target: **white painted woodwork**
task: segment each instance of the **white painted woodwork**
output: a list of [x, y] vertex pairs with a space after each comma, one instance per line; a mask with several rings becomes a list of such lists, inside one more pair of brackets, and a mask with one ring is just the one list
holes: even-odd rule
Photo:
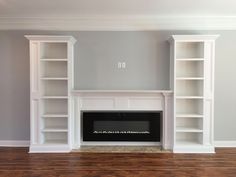
[[177, 1], [169, 0], [142, 0], [101, 0], [97, 1], [87, 0], [61, 0], [57, 3], [55, 9], [55, 2], [46, 0], [37, 1], [27, 0], [22, 1], [16, 0], [0, 0], [0, 30], [7, 30], [12, 29], [17, 30], [21, 29], [46, 30], [96, 30], [113, 30], [117, 31], [122, 30], [126, 31], [131, 30], [183, 30], [236, 30], [236, 19], [235, 0], [213, 1], [198, 0], [197, 2], [188, 0], [181, 0]]
[[173, 35], [169, 40], [171, 48], [171, 67], [173, 70], [171, 73], [171, 85], [174, 92], [174, 130], [173, 135], [174, 139], [173, 144], [173, 151], [177, 153], [214, 153], [213, 132], [213, 123], [214, 117], [213, 113], [214, 109], [214, 71], [215, 41], [218, 35]]
[[[172, 109], [173, 99], [172, 95], [172, 91], [168, 90], [119, 90], [74, 90], [72, 93], [76, 103], [74, 109], [75, 113], [74, 136], [74, 149], [78, 148], [82, 145], [101, 145], [105, 146], [116, 145], [131, 145], [135, 146], [156, 145], [162, 145], [164, 149], [171, 149], [172, 145], [173, 116]], [[123, 111], [140, 111], [138, 110], [147, 111], [163, 111], [162, 123], [161, 142], [83, 142], [81, 133], [82, 129], [81, 118], [81, 111], [96, 111], [117, 111], [115, 110]]]
[[[83, 145], [161, 145], [165, 149], [173, 149], [173, 152], [180, 153], [184, 152], [188, 153], [210, 153], [214, 152], [213, 132], [214, 114], [214, 74], [215, 40], [218, 35], [173, 35], [170, 39], [170, 85], [170, 90], [74, 90], [73, 51], [73, 46], [76, 40], [70, 36], [26, 36], [30, 41], [30, 85], [31, 129], [30, 152], [68, 152]], [[161, 142], [83, 142], [82, 135], [82, 128], [81, 119], [82, 111], [96, 111], [114, 111], [163, 111], [162, 123]]]
[[[181, 16], [187, 15], [192, 16], [232, 16], [236, 15], [234, 6], [235, 4], [233, 0], [217, 1], [209, 1], [199, 0], [197, 3], [193, 1], [185, 0], [174, 1], [170, 0], [148, 0], [148, 4], [146, 0], [121, 0], [117, 1], [113, 0], [102, 0], [96, 1], [86, 0], [88, 1], [80, 0], [61, 0], [57, 3], [45, 0], [39, 1], [25, 0], [21, 2], [17, 0], [13, 0], [9, 1], [5, 0], [1, 0], [0, 12], [0, 16], [21, 17], [26, 17], [28, 16], [33, 17], [37, 16], [44, 17], [50, 16], [49, 17], [65, 16], [67, 18], [72, 16], [76, 17], [79, 15], [104, 15], [108, 16], [113, 15], [147, 15], [164, 16], [168, 15]], [[54, 8], [56, 4], [57, 8]]]
[[33, 30], [74, 31], [126, 31], [165, 30], [190, 30], [194, 31], [199, 30], [236, 30], [236, 16], [190, 16], [164, 16], [146, 15], [148, 16], [122, 15], [115, 16], [101, 15], [103, 16], [97, 15], [92, 16], [90, 15], [84, 15], [86, 16], [71, 17], [67, 18], [58, 16], [53, 18], [45, 17], [13, 17], [0, 17], [0, 30]]
[[76, 40], [70, 36], [44, 36], [34, 35], [32, 36], [26, 36], [30, 41], [30, 60], [31, 106], [31, 135], [30, 152], [69, 152], [71, 149], [71, 135], [70, 131], [71, 125], [71, 99], [70, 92], [73, 88], [73, 46]]

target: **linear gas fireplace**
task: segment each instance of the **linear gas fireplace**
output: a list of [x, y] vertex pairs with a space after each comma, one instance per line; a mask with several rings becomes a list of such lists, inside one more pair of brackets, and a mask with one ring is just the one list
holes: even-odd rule
[[104, 111], [95, 111], [91, 112], [82, 112], [83, 137], [83, 141], [137, 141], [144, 142], [148, 141], [153, 142], [160, 142], [162, 112], [138, 111], [110, 111], [112, 112]]

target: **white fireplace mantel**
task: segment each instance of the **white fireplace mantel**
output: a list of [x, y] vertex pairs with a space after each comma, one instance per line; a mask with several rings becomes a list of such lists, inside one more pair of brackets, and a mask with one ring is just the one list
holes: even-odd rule
[[173, 137], [173, 99], [171, 90], [74, 90], [71, 92], [74, 102], [74, 120], [73, 125], [76, 125], [72, 128], [74, 133], [74, 149], [78, 148], [82, 145], [130, 145], [151, 145], [151, 143], [141, 143], [113, 142], [92, 142], [86, 143], [82, 141], [81, 132], [81, 111], [97, 111], [101, 110], [110, 111], [114, 110], [145, 111], [163, 111], [162, 126], [162, 137], [160, 142], [164, 149], [172, 149]]

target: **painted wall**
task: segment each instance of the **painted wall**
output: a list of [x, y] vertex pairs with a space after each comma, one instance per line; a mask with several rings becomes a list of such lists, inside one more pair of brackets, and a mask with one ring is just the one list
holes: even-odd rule
[[[235, 71], [236, 61], [235, 45], [236, 41], [236, 31], [160, 31], [138, 32], [76, 32], [32, 31], [0, 31], [0, 140], [29, 140], [30, 135], [29, 130], [30, 122], [29, 97], [30, 93], [29, 84], [29, 50], [28, 41], [24, 37], [25, 34], [58, 34], [73, 35], [78, 41], [75, 46], [75, 85], [76, 89], [169, 89], [169, 47], [166, 41], [171, 34], [219, 34], [221, 35], [216, 44], [216, 76], [215, 86], [215, 140], [232, 140], [236, 141], [236, 112], [234, 106], [236, 103], [236, 77], [236, 69]], [[126, 62], [126, 69], [122, 70], [117, 68], [117, 61], [122, 61]]]

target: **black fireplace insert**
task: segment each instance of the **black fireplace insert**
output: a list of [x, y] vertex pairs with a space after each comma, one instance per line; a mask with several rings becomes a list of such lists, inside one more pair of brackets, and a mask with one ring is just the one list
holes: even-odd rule
[[113, 112], [105, 111], [92, 111], [88, 112], [82, 112], [83, 137], [83, 141], [137, 141], [144, 142], [148, 141], [153, 142], [159, 142], [161, 133], [161, 124], [162, 112], [144, 111], [111, 111]]

